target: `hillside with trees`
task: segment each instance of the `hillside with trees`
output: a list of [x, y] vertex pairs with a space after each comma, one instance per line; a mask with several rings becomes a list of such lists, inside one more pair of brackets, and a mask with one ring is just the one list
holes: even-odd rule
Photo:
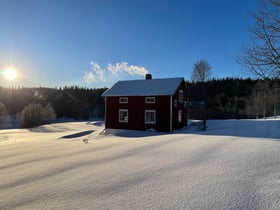
[[189, 90], [191, 101], [201, 101], [205, 102], [207, 111], [207, 119], [229, 119], [264, 118], [270, 116], [275, 116], [280, 114], [280, 79], [262, 80], [243, 79], [233, 78], [226, 78], [224, 79], [214, 79], [203, 82], [187, 82], [187, 86]]
[[83, 88], [75, 86], [70, 87], [56, 88], [8, 88], [0, 87], [0, 99], [2, 110], [2, 115], [7, 114], [18, 117], [21, 112], [31, 104], [38, 104], [49, 109], [53, 109], [56, 118], [71, 118], [77, 120], [85, 120], [91, 118], [102, 118], [104, 115], [104, 101], [101, 95], [106, 89], [106, 88], [93, 89]]

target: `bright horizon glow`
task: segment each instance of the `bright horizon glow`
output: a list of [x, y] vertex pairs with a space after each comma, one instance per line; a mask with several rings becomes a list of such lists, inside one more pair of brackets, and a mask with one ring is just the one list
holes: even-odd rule
[[16, 78], [17, 74], [17, 72], [12, 68], [7, 68], [4, 72], [5, 77], [10, 80], [12, 80]]

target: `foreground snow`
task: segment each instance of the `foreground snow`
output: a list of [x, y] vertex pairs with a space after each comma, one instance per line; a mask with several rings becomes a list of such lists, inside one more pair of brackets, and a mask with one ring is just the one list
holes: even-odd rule
[[[0, 209], [8, 209], [12, 208], [23, 209], [279, 209], [280, 203], [280, 120], [230, 120], [226, 121], [209, 121], [207, 132], [200, 132], [193, 126], [177, 131], [172, 134], [151, 132], [112, 130], [105, 131], [106, 135], [99, 135], [104, 128], [100, 123], [63, 123], [47, 125], [31, 130], [0, 130]], [[89, 139], [88, 145], [83, 143], [83, 139]]]

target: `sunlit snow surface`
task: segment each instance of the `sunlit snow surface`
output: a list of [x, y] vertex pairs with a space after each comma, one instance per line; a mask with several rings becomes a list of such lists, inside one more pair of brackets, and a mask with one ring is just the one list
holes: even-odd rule
[[[108, 130], [102, 133], [104, 126], [99, 123], [61, 123], [42, 126], [38, 128], [29, 130], [0, 130], [0, 209], [149, 209], [280, 209], [280, 120], [235, 120], [215, 121], [207, 121], [207, 130], [204, 132], [191, 125], [184, 129], [176, 131], [171, 134], [154, 132], [115, 130]], [[88, 140], [87, 144], [83, 143], [84, 138]]]

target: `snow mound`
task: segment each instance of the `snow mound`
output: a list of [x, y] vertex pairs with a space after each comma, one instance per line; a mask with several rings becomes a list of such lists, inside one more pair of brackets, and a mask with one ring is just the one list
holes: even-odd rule
[[90, 124], [96, 126], [104, 126], [104, 121], [95, 121], [93, 122], [89, 122], [86, 124]]
[[251, 138], [258, 138], [267, 139], [265, 138], [271, 139], [280, 140], [280, 119], [260, 119], [256, 120], [206, 120], [206, 131], [200, 131], [197, 125], [196, 126], [196, 121], [192, 122], [186, 127], [182, 129], [175, 131], [175, 133], [196, 134], [204, 135], [225, 136], [231, 136]]
[[267, 138], [280, 139], [280, 120], [274, 120], [267, 119], [263, 120], [215, 120], [209, 121], [208, 126], [208, 130], [206, 133], [209, 135], [236, 136], [240, 137], [261, 138]]

